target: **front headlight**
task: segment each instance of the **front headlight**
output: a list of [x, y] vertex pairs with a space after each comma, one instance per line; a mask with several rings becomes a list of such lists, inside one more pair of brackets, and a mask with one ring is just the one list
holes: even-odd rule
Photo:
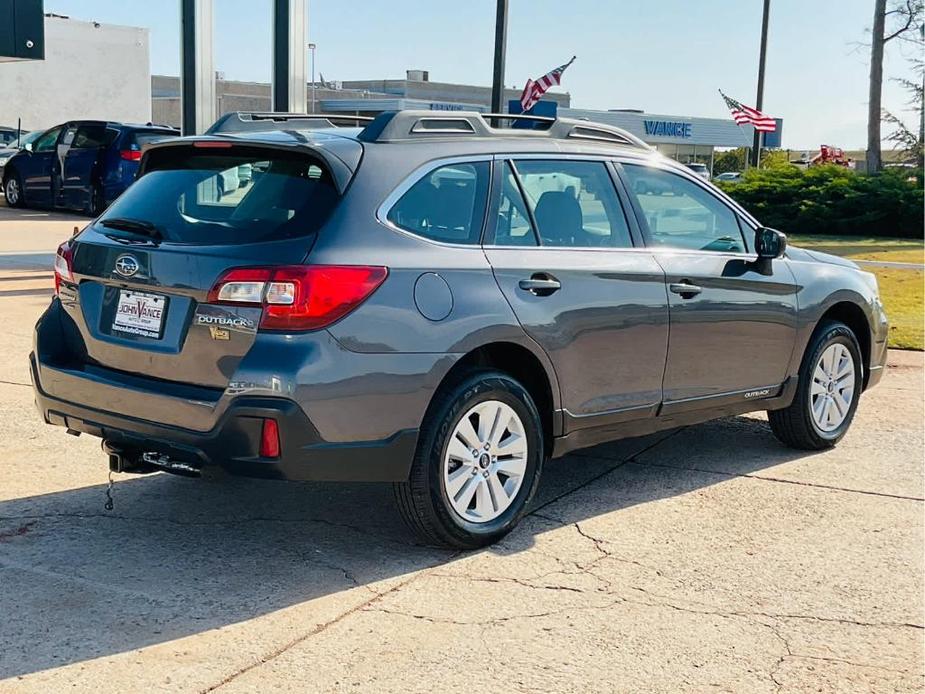
[[12, 157], [10, 156], [6, 156], [0, 155], [0, 167], [5, 166], [7, 163]]

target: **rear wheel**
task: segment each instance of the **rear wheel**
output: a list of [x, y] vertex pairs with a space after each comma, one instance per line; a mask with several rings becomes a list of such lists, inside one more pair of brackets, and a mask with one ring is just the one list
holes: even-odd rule
[[11, 207], [20, 207], [24, 205], [23, 190], [21, 180], [17, 172], [14, 171], [5, 178], [4, 185], [4, 193], [7, 205]]
[[506, 374], [488, 370], [472, 372], [452, 386], [445, 388], [435, 397], [422, 426], [409, 480], [395, 485], [395, 495], [401, 514], [410, 527], [428, 543], [462, 549], [472, 549], [493, 543], [511, 531], [520, 519], [538, 484], [544, 455], [542, 430], [539, 415], [531, 396], [521, 384]]
[[863, 384], [863, 365], [857, 339], [851, 329], [839, 322], [826, 322], [816, 331], [807, 348], [800, 372], [798, 389], [793, 402], [788, 408], [768, 412], [772, 430], [779, 440], [791, 447], [804, 450], [822, 450], [834, 446], [847, 432], [853, 420]]

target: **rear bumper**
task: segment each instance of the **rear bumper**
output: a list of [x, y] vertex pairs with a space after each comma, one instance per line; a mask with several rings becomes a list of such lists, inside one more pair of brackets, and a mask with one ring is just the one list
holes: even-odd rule
[[[417, 440], [417, 429], [401, 430], [384, 440], [338, 443], [325, 442], [299, 405], [288, 398], [242, 396], [233, 400], [210, 431], [198, 431], [139, 419], [117, 413], [92, 408], [52, 396], [43, 390], [34, 352], [29, 356], [36, 404], [46, 423], [99, 437], [123, 449], [128, 456], [138, 456], [146, 452], [155, 452], [196, 467], [219, 466], [234, 474], [265, 478], [310, 481], [401, 481], [407, 479]], [[261, 458], [259, 452], [263, 418], [272, 418], [278, 422], [282, 454], [277, 459]]]

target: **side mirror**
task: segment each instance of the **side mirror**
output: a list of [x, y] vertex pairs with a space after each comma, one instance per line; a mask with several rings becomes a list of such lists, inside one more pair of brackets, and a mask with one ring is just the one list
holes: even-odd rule
[[25, 150], [30, 152], [33, 151], [33, 146], [31, 142], [27, 143], [26, 143], [21, 147]]
[[787, 238], [785, 234], [777, 230], [765, 227], [759, 227], [755, 233], [755, 249], [759, 259], [764, 260], [771, 260], [781, 257], [785, 252], [787, 245]]

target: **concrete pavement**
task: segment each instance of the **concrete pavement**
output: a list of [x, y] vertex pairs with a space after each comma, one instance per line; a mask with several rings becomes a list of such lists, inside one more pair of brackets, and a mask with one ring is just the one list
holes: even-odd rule
[[[923, 394], [923, 354], [894, 352], [883, 384], [864, 397], [853, 430], [836, 450], [812, 455], [786, 450], [772, 437], [762, 416], [736, 417], [675, 432], [597, 447], [548, 464], [533, 512], [506, 541], [485, 551], [462, 554], [420, 547], [401, 526], [388, 489], [375, 485], [314, 485], [222, 478], [190, 480], [163, 475], [116, 477], [113, 512], [105, 512], [106, 466], [97, 441], [42, 425], [33, 409], [27, 366], [32, 324], [49, 300], [51, 276], [48, 267], [0, 269], [0, 501], [0, 692], [100, 691], [229, 692], [277, 691], [472, 692], [738, 691], [907, 692], [923, 688]], [[0, 260], [16, 249], [51, 252], [75, 222], [53, 215], [35, 223], [0, 218]], [[12, 225], [29, 228], [34, 236], [23, 240]]]

